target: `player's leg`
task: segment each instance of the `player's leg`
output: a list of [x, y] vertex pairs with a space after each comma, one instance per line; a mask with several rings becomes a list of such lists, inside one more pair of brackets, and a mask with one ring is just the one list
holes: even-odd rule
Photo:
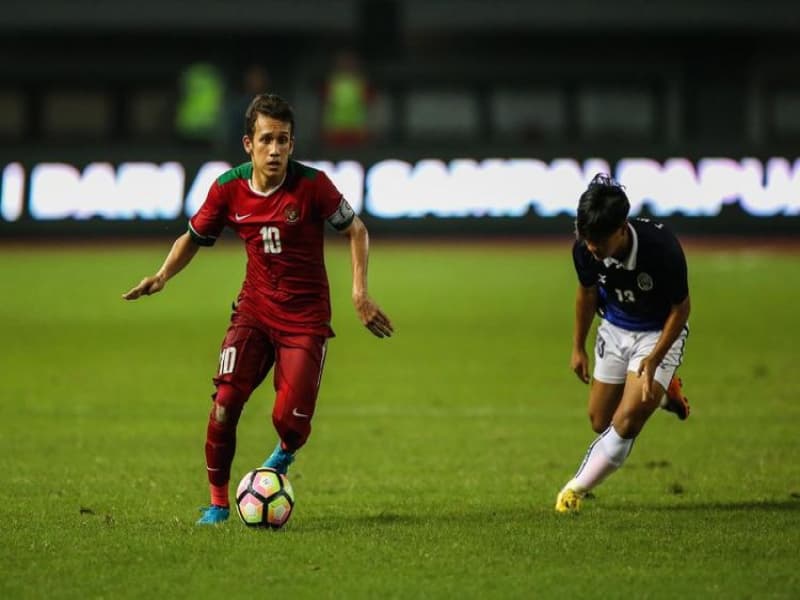
[[574, 478], [567, 484], [560, 494], [561, 502], [557, 502], [556, 509], [560, 512], [568, 512], [578, 510], [581, 497], [596, 487], [621, 467], [630, 453], [635, 439], [649, 417], [658, 407], [659, 403], [656, 399], [664, 392], [661, 383], [654, 382], [654, 397], [646, 402], [642, 402], [643, 379], [634, 372], [628, 372], [622, 398], [609, 426], [590, 446], [585, 458]]
[[272, 347], [265, 334], [254, 328], [235, 325], [231, 325], [222, 344], [218, 374], [214, 379], [217, 389], [213, 397], [213, 404], [209, 416], [205, 446], [205, 452], [211, 500], [211, 504], [197, 524], [212, 524], [228, 518], [230, 471], [236, 448], [236, 432], [239, 419], [244, 406], [253, 390], [261, 383], [272, 365], [274, 355]]
[[629, 335], [621, 329], [609, 326], [604, 320], [599, 327], [595, 348], [595, 365], [588, 407], [589, 418], [594, 431], [600, 434], [589, 447], [574, 477], [562, 488], [557, 497], [555, 508], [557, 512], [575, 512], [579, 510], [581, 498], [605, 476], [608, 465], [606, 454], [606, 439], [612, 419], [620, 404], [624, 392], [628, 362], [627, 352], [630, 345]]
[[690, 414], [690, 406], [687, 398], [683, 392], [683, 382], [674, 372], [679, 367], [682, 362], [683, 357], [688, 336], [688, 325], [673, 345], [662, 363], [665, 368], [673, 368], [673, 373], [666, 389], [666, 393], [662, 395], [660, 405], [661, 408], [676, 415], [681, 420], [686, 420]]
[[654, 373], [653, 392], [650, 400], [643, 401], [644, 378], [637, 375], [638, 368], [642, 359], [650, 353], [658, 340], [661, 332], [644, 332], [625, 335], [631, 354], [622, 398], [612, 418], [610, 426], [593, 444], [576, 476], [567, 485], [559, 496], [556, 509], [563, 513], [578, 510], [582, 495], [597, 486], [606, 478], [621, 467], [631, 450], [635, 439], [652, 413], [657, 409], [682, 357], [685, 344], [685, 333], [676, 342]]
[[683, 383], [681, 378], [674, 375], [670, 382], [666, 392], [661, 398], [660, 407], [665, 410], [673, 413], [681, 420], [686, 420], [690, 414], [690, 407], [688, 399], [683, 392]]
[[598, 328], [595, 344], [593, 377], [588, 406], [588, 414], [593, 431], [599, 434], [603, 432], [608, 428], [621, 400], [627, 373], [629, 367], [630, 351], [634, 339], [631, 333], [614, 326], [603, 320]]
[[605, 431], [609, 426], [622, 398], [625, 382], [608, 383], [595, 378], [592, 382], [590, 392], [588, 404], [588, 414], [591, 426], [594, 432], [599, 434]]
[[604, 477], [603, 471], [606, 467], [605, 449], [603, 441], [608, 432], [613, 415], [621, 401], [625, 385], [621, 383], [606, 383], [595, 379], [592, 383], [589, 404], [589, 415], [593, 430], [600, 435], [589, 447], [574, 477], [562, 488], [557, 497], [556, 508], [557, 512], [571, 512], [579, 510], [581, 498], [597, 483]]
[[205, 453], [210, 494], [210, 505], [201, 517], [197, 524], [213, 524], [226, 520], [229, 515], [229, 490], [230, 468], [235, 453], [236, 441], [236, 429], [241, 412], [247, 396], [235, 387], [227, 383], [220, 383], [213, 397], [213, 403], [208, 422], [205, 445]]
[[284, 474], [294, 459], [295, 452], [305, 444], [309, 436], [324, 364], [327, 342], [326, 338], [318, 336], [282, 335], [276, 339], [276, 352], [274, 382], [276, 394], [272, 417], [275, 428], [279, 436], [279, 441], [274, 451], [264, 462], [264, 466], [275, 469]]
[[620, 466], [629, 453], [634, 440], [642, 430], [646, 422], [652, 414], [659, 406], [660, 398], [665, 390], [665, 385], [657, 380], [653, 381], [653, 394], [649, 400], [643, 400], [644, 376], [640, 377], [634, 372], [629, 372], [622, 400], [612, 420], [611, 428], [620, 439], [626, 441], [619, 444], [628, 446], [628, 452], [618, 461]]

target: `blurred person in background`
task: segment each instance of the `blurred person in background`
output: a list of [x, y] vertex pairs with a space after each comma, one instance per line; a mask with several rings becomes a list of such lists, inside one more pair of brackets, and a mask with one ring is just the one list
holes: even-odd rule
[[576, 221], [576, 239], [572, 253], [578, 279], [571, 367], [582, 382], [589, 383], [589, 362], [585, 344], [595, 313], [601, 317], [595, 344], [595, 363], [589, 398], [588, 411], [593, 430], [600, 435], [590, 446], [576, 474], [558, 493], [555, 508], [560, 513], [579, 512], [582, 497], [623, 465], [636, 438], [653, 412], [660, 406], [684, 420], [689, 416], [689, 406], [675, 372], [682, 362], [687, 338], [690, 303], [686, 260], [679, 241], [663, 224], [644, 219], [628, 220], [630, 205], [623, 187], [607, 175], [597, 174], [580, 197]]
[[247, 132], [242, 139], [249, 161], [222, 174], [212, 185], [202, 206], [190, 220], [188, 231], [176, 239], [161, 268], [122, 296], [129, 301], [158, 292], [193, 259], [201, 246], [212, 246], [226, 225], [244, 241], [247, 258], [246, 276], [221, 347], [219, 369], [213, 380], [216, 387], [207, 428], [205, 450], [211, 502], [197, 523], [203, 525], [224, 522], [229, 516], [229, 479], [236, 446], [236, 432], [240, 415], [249, 397], [274, 366], [275, 399], [271, 416], [280, 441], [263, 465], [284, 474], [309, 436], [329, 337], [333, 337], [328, 281], [324, 263], [323, 241], [326, 224], [349, 238], [352, 272], [352, 299], [360, 321], [378, 338], [392, 336], [392, 323], [367, 293], [368, 233], [362, 221], [324, 173], [293, 160], [295, 126], [293, 110], [288, 103], [277, 95], [261, 94], [253, 99], [246, 112]]
[[223, 111], [226, 89], [226, 85], [220, 70], [213, 64], [206, 62], [196, 62], [187, 66], [181, 73], [178, 80], [177, 101], [175, 109], [175, 132], [181, 142], [207, 146], [215, 144], [221, 136], [220, 119]]
[[244, 116], [251, 101], [257, 95], [267, 92], [271, 84], [270, 73], [264, 65], [257, 63], [249, 63], [239, 75], [238, 81], [229, 87], [224, 106], [224, 123], [223, 140], [225, 149], [234, 149], [239, 150], [244, 129]]
[[365, 143], [370, 137], [369, 125], [370, 109], [373, 97], [373, 92], [363, 71], [358, 57], [353, 51], [345, 50], [336, 55], [335, 63], [325, 82], [322, 97], [322, 127], [323, 141], [332, 146], [355, 146]]

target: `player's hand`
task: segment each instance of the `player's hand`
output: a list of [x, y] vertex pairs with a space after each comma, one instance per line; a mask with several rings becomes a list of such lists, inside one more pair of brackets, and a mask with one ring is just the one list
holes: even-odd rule
[[642, 387], [642, 402], [645, 403], [653, 401], [653, 384], [655, 371], [659, 363], [651, 356], [646, 356], [641, 362], [637, 371], [639, 377], [645, 376]]
[[582, 348], [573, 350], [570, 363], [570, 367], [582, 382], [588, 384], [590, 380], [589, 373], [589, 360], [585, 349]]
[[149, 295], [154, 294], [160, 291], [164, 288], [166, 282], [163, 276], [154, 275], [143, 278], [139, 284], [121, 296], [122, 298], [128, 300], [134, 300], [144, 295]]
[[361, 321], [376, 337], [382, 338], [391, 336], [394, 330], [389, 318], [385, 315], [374, 301], [366, 295], [353, 296], [353, 303]]

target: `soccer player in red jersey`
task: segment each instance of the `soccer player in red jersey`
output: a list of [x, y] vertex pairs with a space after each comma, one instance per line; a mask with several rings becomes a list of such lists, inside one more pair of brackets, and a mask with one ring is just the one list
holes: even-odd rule
[[328, 339], [333, 336], [328, 282], [323, 257], [323, 240], [326, 223], [349, 238], [352, 267], [352, 299], [361, 322], [378, 338], [389, 337], [394, 332], [389, 318], [367, 294], [368, 233], [365, 226], [325, 173], [290, 159], [294, 148], [294, 113], [289, 104], [277, 95], [263, 94], [255, 97], [245, 113], [246, 130], [242, 143], [251, 160], [222, 174], [211, 187], [204, 203], [190, 220], [188, 231], [176, 239], [161, 268], [122, 296], [128, 301], [156, 293], [194, 258], [200, 246], [212, 246], [225, 226], [232, 228], [245, 243], [247, 257], [246, 276], [222, 345], [205, 446], [211, 502], [197, 524], [215, 524], [229, 518], [229, 478], [235, 450], [237, 424], [245, 403], [273, 366], [276, 395], [272, 416], [280, 440], [264, 465], [285, 474], [297, 450], [305, 444], [310, 433]]

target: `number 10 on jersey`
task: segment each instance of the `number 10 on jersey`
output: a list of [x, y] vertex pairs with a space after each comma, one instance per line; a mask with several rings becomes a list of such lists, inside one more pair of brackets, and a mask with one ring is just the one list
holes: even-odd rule
[[281, 253], [282, 249], [280, 237], [280, 232], [278, 228], [273, 226], [269, 227], [265, 226], [261, 228], [260, 232], [262, 236], [264, 247], [264, 252], [268, 254], [276, 254]]

